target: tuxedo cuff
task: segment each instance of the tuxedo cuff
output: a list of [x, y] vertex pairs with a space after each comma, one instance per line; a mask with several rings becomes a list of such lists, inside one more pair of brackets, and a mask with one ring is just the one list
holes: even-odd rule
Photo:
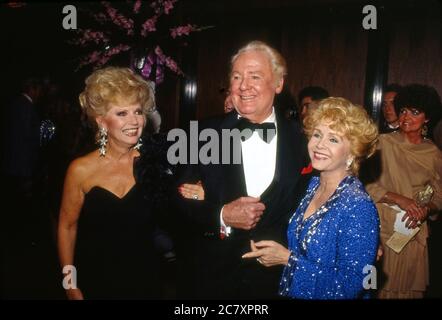
[[231, 230], [232, 228], [231, 227], [226, 225], [223, 219], [222, 213], [223, 215], [223, 210], [224, 206], [223, 206], [220, 212], [220, 238], [223, 239], [229, 236], [232, 230]]

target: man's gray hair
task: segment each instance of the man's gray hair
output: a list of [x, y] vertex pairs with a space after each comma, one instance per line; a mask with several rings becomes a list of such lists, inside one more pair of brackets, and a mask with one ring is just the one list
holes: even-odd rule
[[260, 51], [266, 53], [270, 60], [272, 68], [273, 74], [278, 82], [280, 80], [287, 75], [287, 68], [285, 59], [282, 56], [277, 50], [271, 47], [265, 43], [261, 41], [256, 40], [250, 42], [238, 50], [236, 54], [231, 58], [231, 72], [234, 63], [239, 56], [244, 53], [250, 51]]

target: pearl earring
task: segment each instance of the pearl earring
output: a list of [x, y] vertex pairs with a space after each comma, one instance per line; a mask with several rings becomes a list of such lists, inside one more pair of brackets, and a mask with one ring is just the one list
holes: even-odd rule
[[353, 162], [353, 158], [351, 158], [347, 160], [346, 163], [347, 167], [346, 168], [347, 171], [350, 170], [351, 166]]

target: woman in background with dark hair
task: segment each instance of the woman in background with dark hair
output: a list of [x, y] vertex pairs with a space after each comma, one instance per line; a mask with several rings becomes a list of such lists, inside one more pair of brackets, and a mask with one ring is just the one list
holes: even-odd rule
[[[395, 105], [399, 119], [399, 130], [393, 133], [381, 135], [379, 146], [381, 152], [382, 170], [380, 177], [377, 181], [367, 186], [367, 190], [375, 201], [381, 220], [381, 242], [384, 252], [382, 263], [384, 272], [387, 278], [385, 285], [381, 287], [379, 298], [389, 299], [414, 298], [423, 298], [428, 284], [429, 273], [428, 268], [428, 252], [427, 243], [428, 231], [427, 220], [429, 216], [442, 208], [442, 154], [432, 141], [426, 137], [437, 113], [441, 106], [439, 95], [432, 87], [414, 84], [403, 87], [395, 98]], [[400, 250], [388, 242], [394, 233], [395, 220], [399, 210], [405, 211], [404, 219], [408, 228], [413, 229], [420, 226], [420, 231]], [[433, 188], [434, 194], [430, 202], [421, 205], [416, 199], [416, 194], [429, 185]]]

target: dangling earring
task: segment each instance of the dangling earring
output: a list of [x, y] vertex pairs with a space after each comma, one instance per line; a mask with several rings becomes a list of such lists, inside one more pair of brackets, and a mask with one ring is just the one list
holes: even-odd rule
[[141, 137], [139, 138], [137, 143], [134, 147], [135, 150], [139, 150], [141, 148], [142, 144], [142, 139]]
[[100, 126], [99, 133], [99, 141], [98, 139], [100, 157], [105, 157], [106, 153], [106, 145], [108, 140], [107, 139], [107, 131], [105, 128], [101, 127]]
[[346, 162], [346, 166], [347, 164], [346, 170], [349, 171], [353, 162], [353, 158], [348, 159]]
[[426, 124], [424, 124], [421, 130], [421, 135], [424, 137], [426, 137], [428, 133], [428, 128]]

